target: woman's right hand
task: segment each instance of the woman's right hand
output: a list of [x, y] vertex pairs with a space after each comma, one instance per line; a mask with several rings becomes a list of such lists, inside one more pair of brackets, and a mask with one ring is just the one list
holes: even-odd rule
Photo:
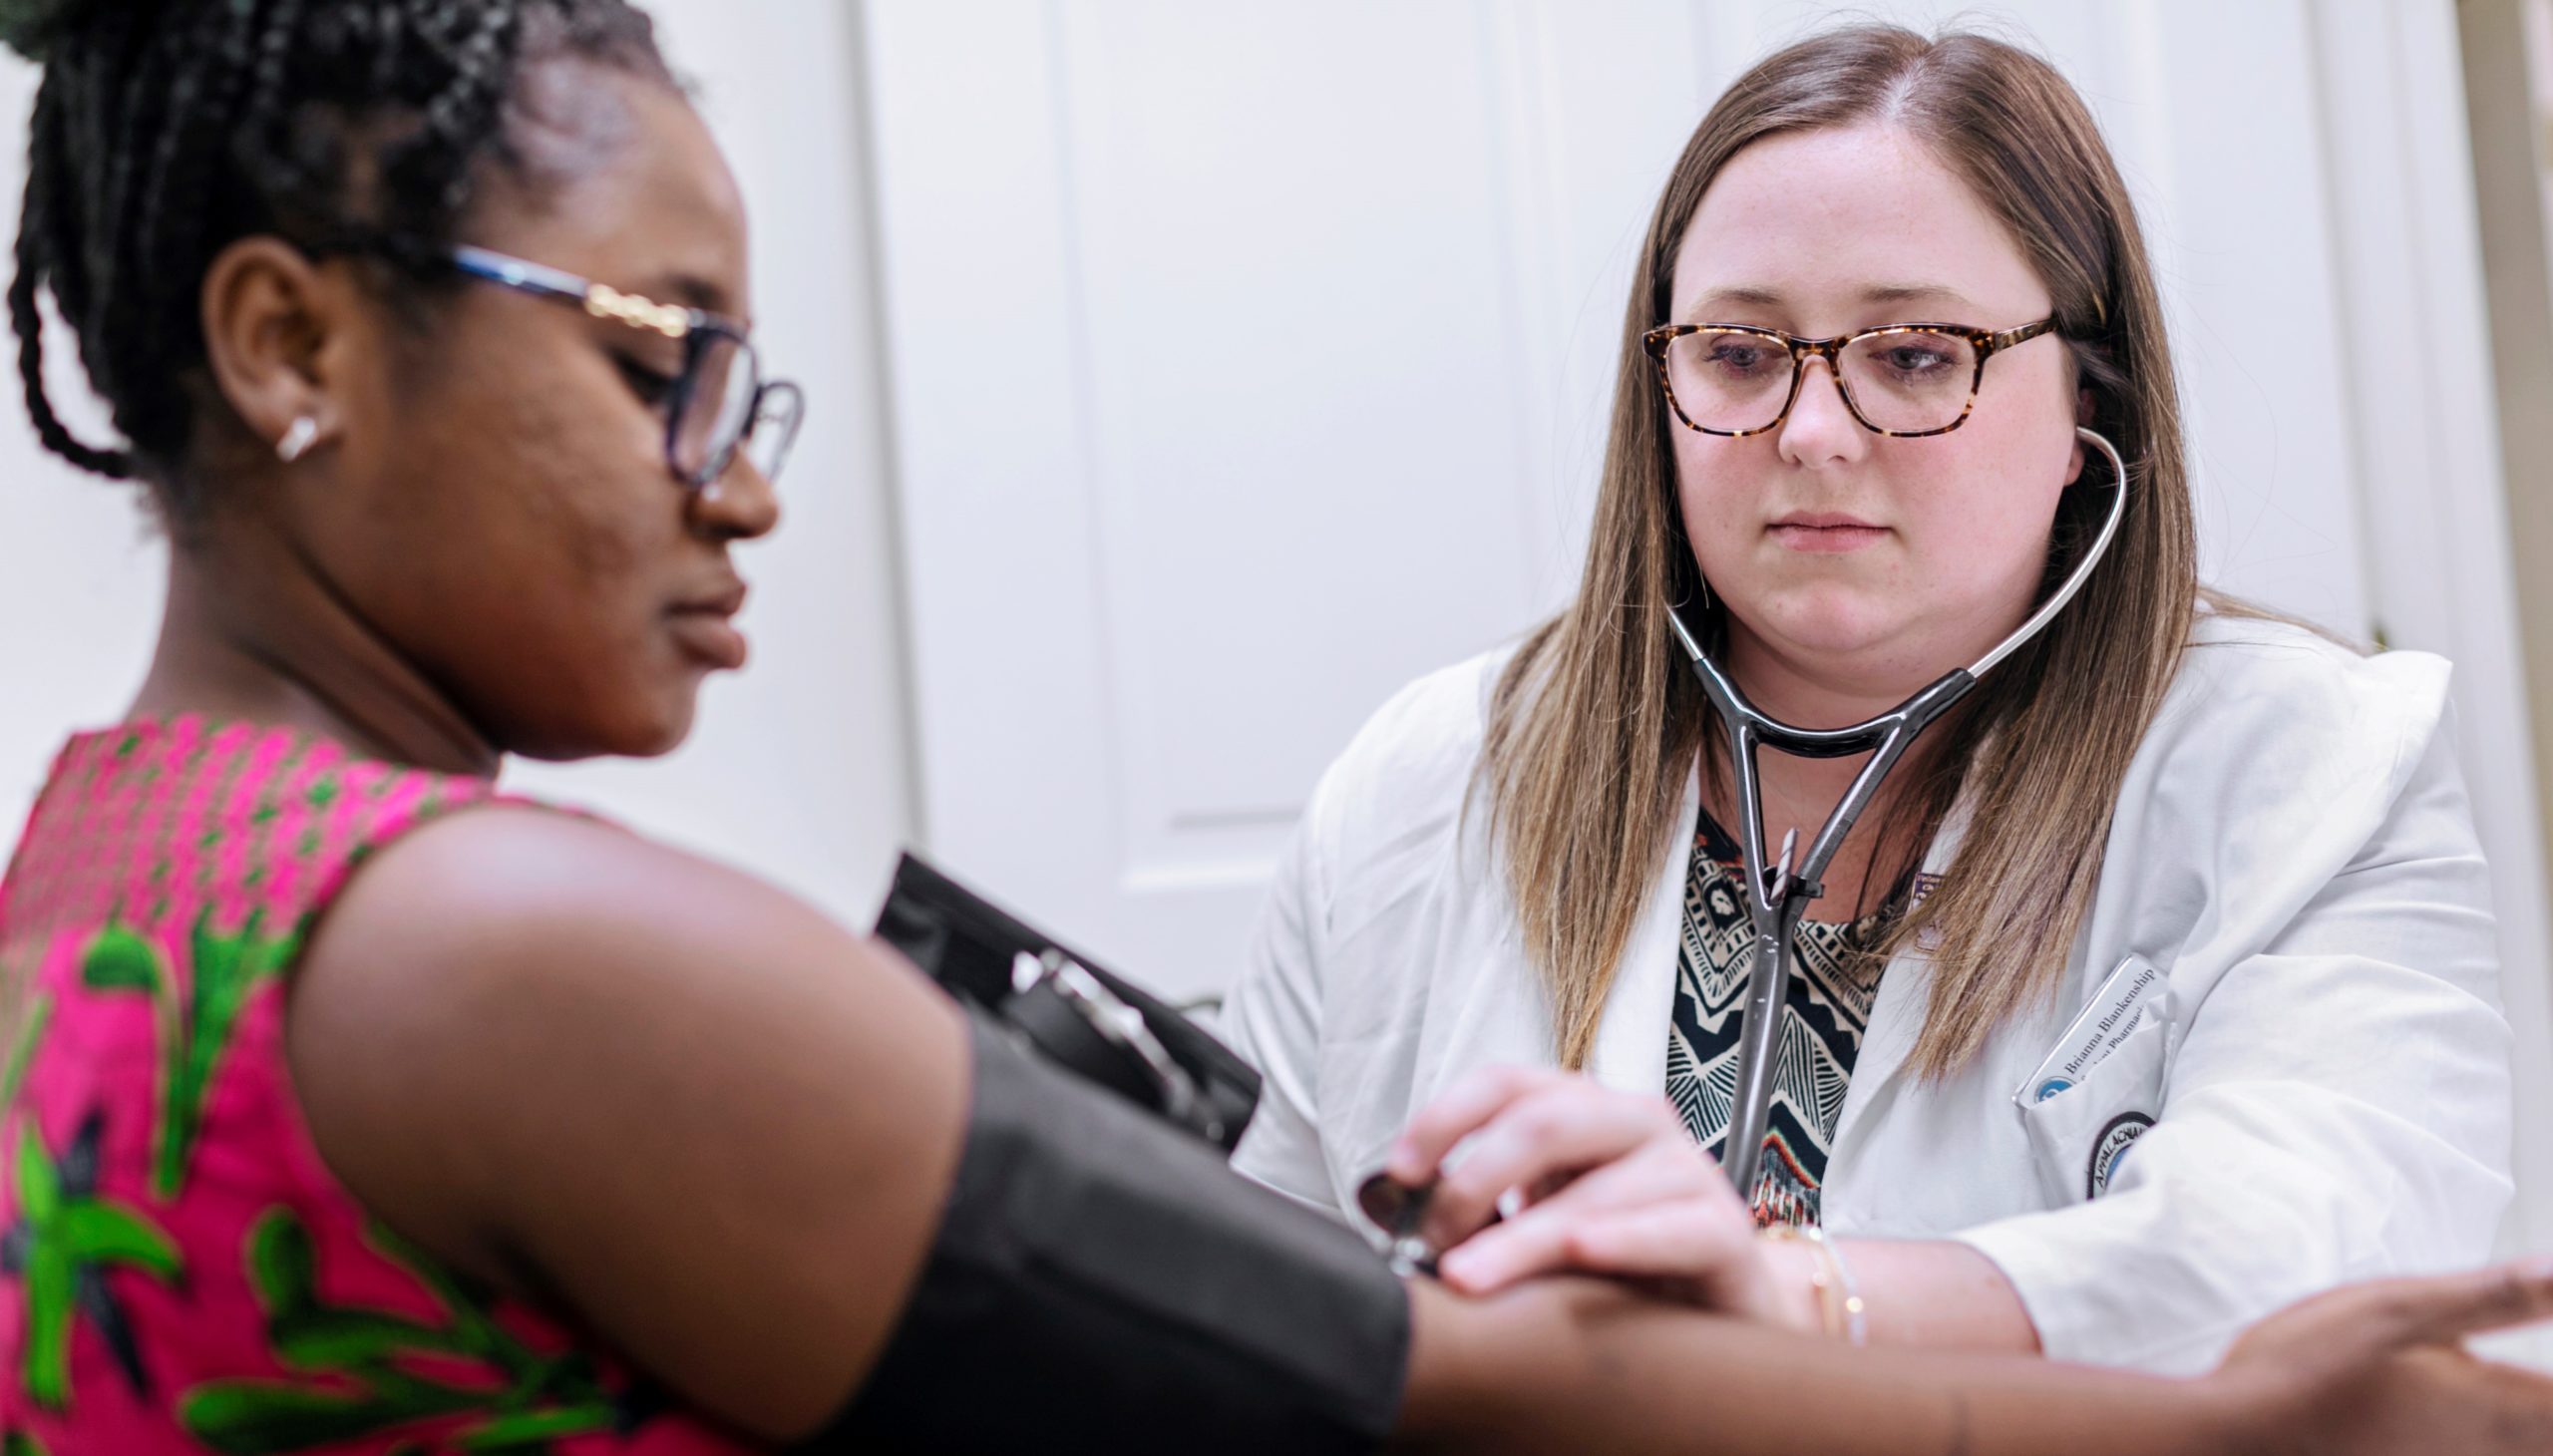
[[1538, 1275], [1575, 1272], [1622, 1278], [1692, 1305], [1800, 1331], [1815, 1331], [1821, 1320], [1808, 1276], [1815, 1258], [1803, 1249], [1779, 1249], [1758, 1238], [1753, 1215], [1709, 1154], [1692, 1141], [1676, 1108], [1662, 1096], [1612, 1090], [1582, 1073], [1498, 1065], [1475, 1070], [1417, 1113], [1390, 1153], [1384, 1170], [1405, 1186], [1432, 1190], [1424, 1235], [1441, 1256], [1441, 1277], [1466, 1295], [1485, 1296]]
[[2466, 1336], [2553, 1318], [2553, 1259], [2461, 1274], [2356, 1284], [2306, 1300], [2255, 1325], [2238, 1341], [2210, 1381], [2232, 1401], [2237, 1435], [2228, 1449], [2265, 1453], [2453, 1453], [2457, 1456], [2540, 1456], [2553, 1451], [2553, 1377], [2470, 1355], [2461, 1345]]

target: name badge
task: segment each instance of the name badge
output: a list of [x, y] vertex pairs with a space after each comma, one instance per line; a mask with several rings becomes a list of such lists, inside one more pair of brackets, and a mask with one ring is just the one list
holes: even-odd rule
[[2093, 1067], [2118, 1047], [2141, 1022], [2147, 996], [2165, 984], [2165, 973], [2139, 955], [2130, 954], [2112, 970], [2033, 1074], [2013, 1093], [2014, 1104], [2025, 1107], [2053, 1098], [2077, 1085]]

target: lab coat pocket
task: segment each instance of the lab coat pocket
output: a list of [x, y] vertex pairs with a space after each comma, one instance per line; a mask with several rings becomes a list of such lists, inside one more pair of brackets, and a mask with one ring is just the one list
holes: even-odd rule
[[2169, 1021], [2155, 1005], [2114, 1049], [2088, 1070], [2079, 1083], [2020, 1109], [2040, 1187], [2054, 1208], [2097, 1198], [2105, 1190], [2136, 1139], [2152, 1126], [2161, 1111]]

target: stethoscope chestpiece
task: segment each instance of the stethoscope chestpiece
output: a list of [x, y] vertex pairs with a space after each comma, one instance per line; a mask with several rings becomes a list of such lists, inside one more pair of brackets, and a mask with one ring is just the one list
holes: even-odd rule
[[1435, 1276], [1438, 1257], [1421, 1232], [1433, 1189], [1411, 1187], [1396, 1180], [1387, 1172], [1377, 1171], [1362, 1182], [1355, 1197], [1358, 1210], [1373, 1228], [1369, 1238], [1397, 1277]]

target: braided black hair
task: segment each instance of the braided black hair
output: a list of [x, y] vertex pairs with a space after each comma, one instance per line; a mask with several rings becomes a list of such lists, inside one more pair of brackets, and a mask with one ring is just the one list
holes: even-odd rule
[[[174, 518], [185, 521], [202, 505], [182, 468], [194, 424], [189, 380], [205, 363], [197, 297], [210, 260], [235, 239], [263, 232], [312, 238], [360, 224], [436, 241], [455, 240], [484, 162], [521, 163], [508, 131], [520, 80], [530, 62], [569, 55], [673, 84], [646, 16], [626, 0], [0, 0], [0, 39], [46, 67], [30, 124], [28, 171], [9, 303], [28, 410], [45, 446], [86, 471], [153, 483]], [[77, 337], [89, 377], [129, 445], [104, 449], [79, 440], [57, 415], [45, 386], [42, 293], [48, 289]], [[433, 286], [427, 279], [383, 279], [404, 292]]]

